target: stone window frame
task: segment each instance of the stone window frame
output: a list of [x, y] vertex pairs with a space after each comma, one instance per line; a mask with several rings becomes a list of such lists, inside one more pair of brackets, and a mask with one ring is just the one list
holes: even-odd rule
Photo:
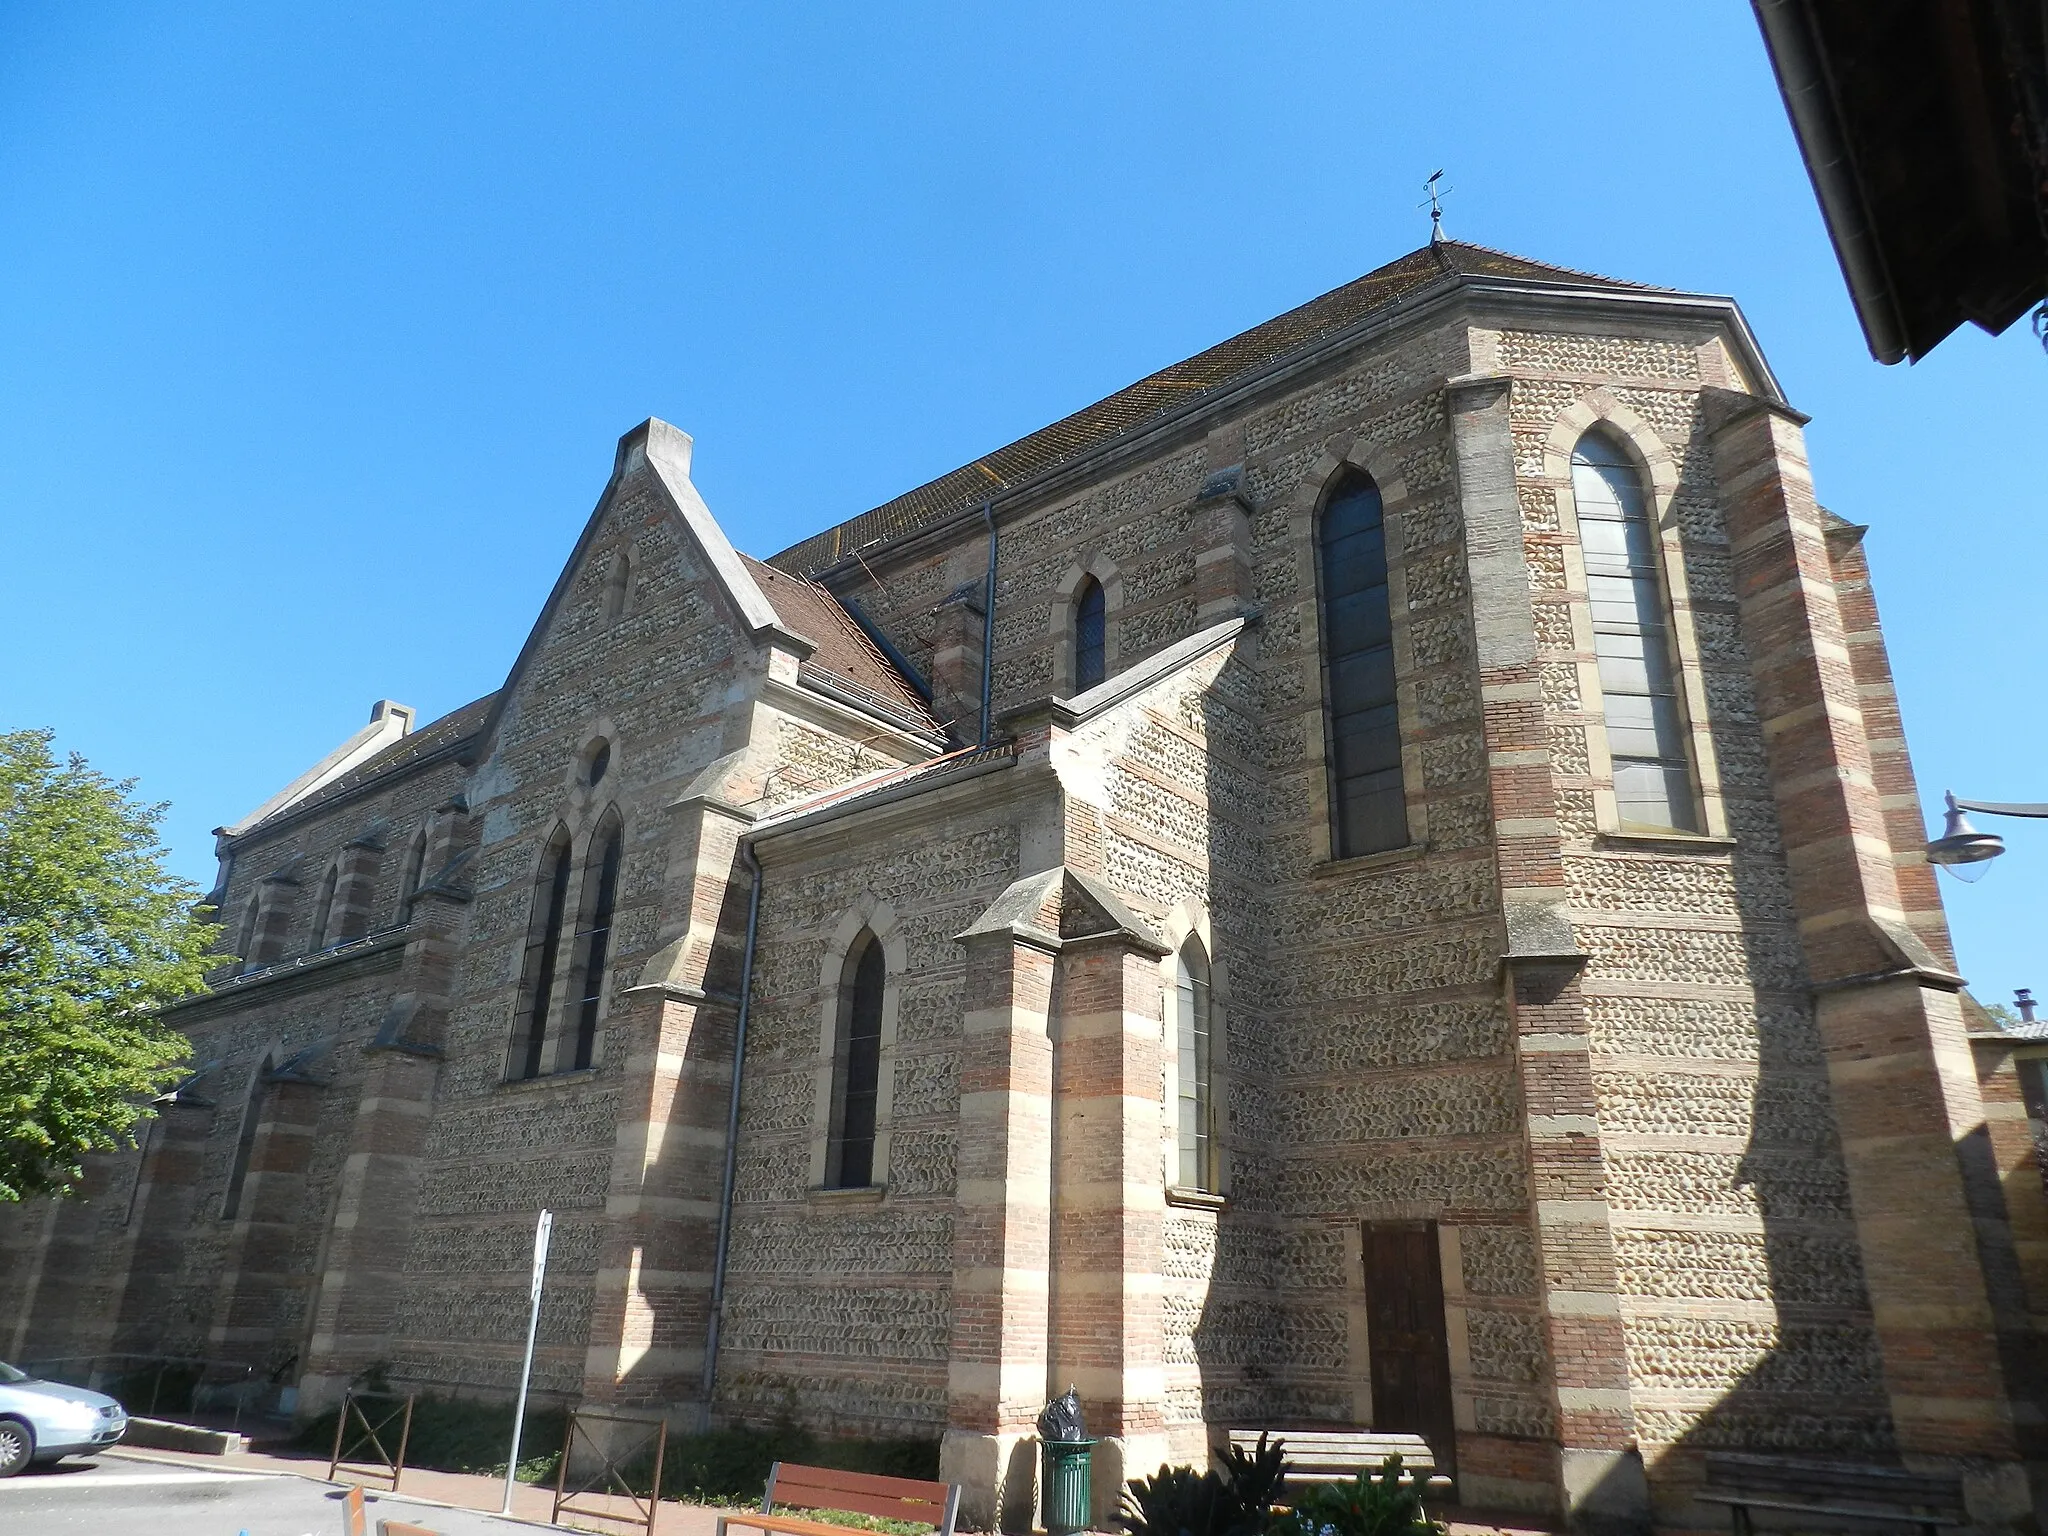
[[[538, 1073], [529, 1078], [511, 1072], [511, 1047], [521, 1030], [521, 1015], [529, 1006], [523, 944], [520, 974], [506, 1040], [506, 1067], [498, 1086], [521, 1086], [549, 1080], [580, 1080], [602, 1070], [606, 1063], [605, 1038], [612, 1000], [609, 987], [600, 997], [590, 1064], [586, 1068], [563, 1067], [565, 1047], [573, 1060], [575, 1030], [570, 1010], [581, 1000], [573, 998], [580, 921], [594, 899], [599, 870], [592, 865], [596, 841], [610, 815], [616, 814], [620, 825], [621, 855], [619, 893], [626, 889], [632, 845], [632, 819], [625, 801], [617, 794], [626, 757], [615, 725], [609, 716], [599, 716], [584, 728], [564, 767], [564, 796], [528, 864], [526, 884], [534, 902], [541, 900], [543, 868], [559, 833], [566, 836], [570, 862], [569, 894], [550, 993], [548, 1038], [544, 1039]], [[589, 758], [600, 745], [610, 748], [609, 766], [599, 786], [586, 782]], [[615, 933], [622, 901], [615, 899], [612, 922]], [[537, 908], [529, 907], [528, 934]], [[615, 947], [608, 966], [617, 960]]]
[[426, 878], [426, 867], [430, 841], [428, 824], [423, 820], [414, 836], [408, 841], [399, 872], [398, 898], [394, 911], [394, 926], [407, 927], [412, 920], [415, 899]]
[[283, 868], [257, 881], [244, 916], [245, 933], [239, 974], [245, 974], [266, 969], [283, 961], [288, 955], [295, 902], [288, 893], [297, 890], [299, 883], [294, 872], [298, 862], [295, 858]]
[[255, 945], [262, 928], [263, 904], [263, 892], [260, 885], [247, 896], [237, 929], [233, 952], [238, 974], [243, 974], [259, 968], [254, 956]]
[[[1229, 1046], [1229, 1024], [1231, 1017], [1231, 967], [1217, 947], [1211, 916], [1205, 905], [1191, 898], [1176, 905], [1163, 921], [1160, 940], [1170, 948], [1158, 961], [1161, 987], [1161, 1171], [1168, 1204], [1212, 1208], [1227, 1202], [1232, 1185], [1232, 1086], [1234, 1081]], [[1178, 1042], [1173, 1000], [1177, 994], [1176, 960], [1190, 937], [1200, 943], [1208, 958], [1211, 1025], [1211, 1087], [1213, 1100], [1216, 1177], [1213, 1191], [1178, 1184]]]
[[[1294, 489], [1288, 539], [1308, 577], [1300, 585], [1301, 665], [1306, 669], [1300, 711], [1314, 720], [1304, 732], [1310, 813], [1311, 864], [1316, 870], [1365, 868], [1421, 855], [1428, 845], [1428, 815], [1423, 794], [1422, 744], [1418, 738], [1415, 669], [1407, 589], [1406, 522], [1412, 499], [1397, 458], [1367, 440], [1328, 444]], [[1389, 600], [1408, 841], [1404, 846], [1339, 858], [1331, 791], [1330, 712], [1325, 688], [1319, 522], [1324, 504], [1341, 479], [1353, 471], [1369, 476], [1380, 492], [1385, 533]]]
[[[528, 866], [526, 884], [529, 895], [524, 939], [521, 943], [512, 1012], [507, 1035], [502, 1084], [525, 1084], [544, 1081], [552, 1075], [552, 1059], [560, 1037], [558, 999], [563, 989], [562, 947], [574, 890], [576, 832], [561, 818], [551, 821]], [[540, 1053], [531, 1073], [524, 1069], [523, 1059], [531, 1057], [531, 1017], [544, 999], [546, 1005]], [[551, 924], [544, 904], [551, 904], [559, 859], [567, 868], [560, 921]], [[544, 998], [529, 965], [537, 961], [536, 949], [552, 946], [551, 973]]]
[[1373, 1423], [1371, 1347], [1364, 1239], [1366, 1225], [1378, 1221], [1428, 1220], [1436, 1223], [1454, 1423], [1461, 1432], [1476, 1428], [1478, 1402], [1488, 1384], [1474, 1376], [1470, 1345], [1470, 1314], [1480, 1307], [1466, 1285], [1463, 1256], [1465, 1224], [1454, 1220], [1443, 1201], [1369, 1201], [1359, 1213], [1324, 1221], [1343, 1233], [1348, 1375], [1355, 1422]]
[[[884, 1197], [890, 1185], [894, 1082], [901, 993], [908, 970], [907, 938], [901, 922], [889, 901], [865, 894], [841, 916], [821, 956], [818, 990], [817, 1060], [814, 1069], [814, 1111], [808, 1154], [806, 1187], [812, 1199], [835, 1200]], [[882, 947], [885, 971], [882, 996], [874, 1144], [869, 1185], [849, 1188], [827, 1188], [836, 1054], [845, 970], [855, 944], [864, 932]]]
[[[1559, 412], [1543, 442], [1541, 484], [1555, 493], [1580, 704], [1594, 804], [1596, 833], [1604, 838], [1689, 844], [1725, 842], [1731, 836], [1712, 737], [1701, 650], [1687, 581], [1681, 527], [1675, 505], [1680, 478], [1672, 450], [1655, 428], [1602, 386], [1588, 392]], [[1612, 757], [1605, 728], [1604, 695], [1599, 676], [1588, 586], [1571, 475], [1572, 454], [1586, 433], [1601, 427], [1633, 457], [1649, 504], [1650, 521], [1657, 537], [1658, 574], [1676, 660], [1679, 702], [1702, 832], [1623, 828], [1613, 787]]]
[[[563, 989], [563, 1030], [557, 1050], [557, 1062], [564, 1048], [572, 1053], [572, 1064], [558, 1071], [594, 1071], [601, 1065], [603, 1040], [611, 1003], [610, 973], [617, 965], [618, 892], [623, 888], [628, 831], [624, 810], [615, 799], [602, 804], [583, 836], [582, 854], [577, 868], [576, 891], [566, 936], [569, 948], [568, 965], [558, 983]], [[615, 836], [619, 845], [609, 908], [604, 914], [602, 954], [592, 954], [598, 948], [596, 923], [602, 892], [604, 846]], [[579, 1051], [583, 1027], [582, 1009], [588, 997], [595, 997], [596, 1009], [591, 1022], [590, 1061], [584, 1066], [573, 1066], [573, 1054]], [[594, 982], [591, 975], [593, 957], [598, 960]], [[595, 993], [585, 993], [594, 983]]]
[[330, 946], [328, 934], [335, 926], [335, 910], [337, 900], [341, 893], [341, 859], [338, 855], [328, 863], [318, 886], [306, 948], [307, 954], [316, 954]]
[[1077, 596], [1086, 580], [1092, 578], [1100, 585], [1104, 596], [1104, 680], [1116, 675], [1120, 658], [1116, 619], [1125, 605], [1123, 573], [1114, 561], [1099, 552], [1085, 552], [1069, 566], [1056, 587], [1050, 611], [1050, 631], [1054, 646], [1052, 692], [1057, 697], [1072, 698], [1075, 694]]

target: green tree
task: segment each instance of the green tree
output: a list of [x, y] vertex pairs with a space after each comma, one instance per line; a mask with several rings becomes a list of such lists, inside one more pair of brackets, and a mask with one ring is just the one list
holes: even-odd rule
[[163, 1006], [205, 989], [204, 974], [222, 961], [212, 950], [219, 932], [194, 885], [167, 872], [156, 830], [166, 808], [131, 800], [132, 781], [112, 782], [76, 755], [60, 765], [52, 753], [50, 731], [0, 732], [0, 1202], [71, 1190], [86, 1154], [133, 1144], [137, 1121], [153, 1113], [148, 1103], [178, 1079], [190, 1044], [159, 1017]]

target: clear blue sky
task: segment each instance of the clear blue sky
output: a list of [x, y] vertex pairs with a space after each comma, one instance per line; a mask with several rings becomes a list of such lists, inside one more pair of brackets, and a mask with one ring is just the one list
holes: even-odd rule
[[[1869, 541], [1924, 794], [2048, 800], [2036, 594], [2048, 547], [2048, 361], [2026, 331], [1958, 334], [1918, 368], [1883, 369], [1867, 358], [1747, 7], [1739, 4], [1051, 5], [192, 4], [8, 0], [0, 32], [0, 727], [35, 725], [174, 808], [168, 831], [181, 871], [211, 881], [211, 827], [247, 811], [358, 725], [381, 695], [439, 714], [499, 684], [606, 478], [616, 435], [651, 414], [694, 434], [699, 485], [740, 547], [765, 555], [1421, 244], [1423, 176], [1446, 166], [1452, 234], [1571, 267], [1738, 296], [1809, 430], [1823, 500], [1872, 530]], [[1967, 974], [1988, 1001], [2047, 981], [2048, 825], [2002, 822], [2013, 852], [1982, 885], [1945, 884]]]

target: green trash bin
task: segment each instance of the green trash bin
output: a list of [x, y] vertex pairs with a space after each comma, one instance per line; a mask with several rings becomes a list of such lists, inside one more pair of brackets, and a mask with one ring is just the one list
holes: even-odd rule
[[1043, 1440], [1043, 1521], [1049, 1536], [1069, 1536], [1090, 1529], [1092, 1509], [1092, 1451], [1096, 1439], [1065, 1441]]

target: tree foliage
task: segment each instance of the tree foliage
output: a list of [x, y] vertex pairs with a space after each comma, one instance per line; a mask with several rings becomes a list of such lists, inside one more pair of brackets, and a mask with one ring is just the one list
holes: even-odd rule
[[0, 732], [0, 1202], [70, 1191], [86, 1154], [133, 1144], [137, 1121], [152, 1113], [149, 1102], [179, 1079], [189, 1043], [158, 1015], [164, 1005], [204, 990], [204, 973], [222, 960], [211, 951], [219, 933], [195, 886], [167, 872], [156, 830], [166, 807], [131, 800], [132, 781], [111, 781], [76, 755], [60, 765], [52, 753], [50, 731]]

